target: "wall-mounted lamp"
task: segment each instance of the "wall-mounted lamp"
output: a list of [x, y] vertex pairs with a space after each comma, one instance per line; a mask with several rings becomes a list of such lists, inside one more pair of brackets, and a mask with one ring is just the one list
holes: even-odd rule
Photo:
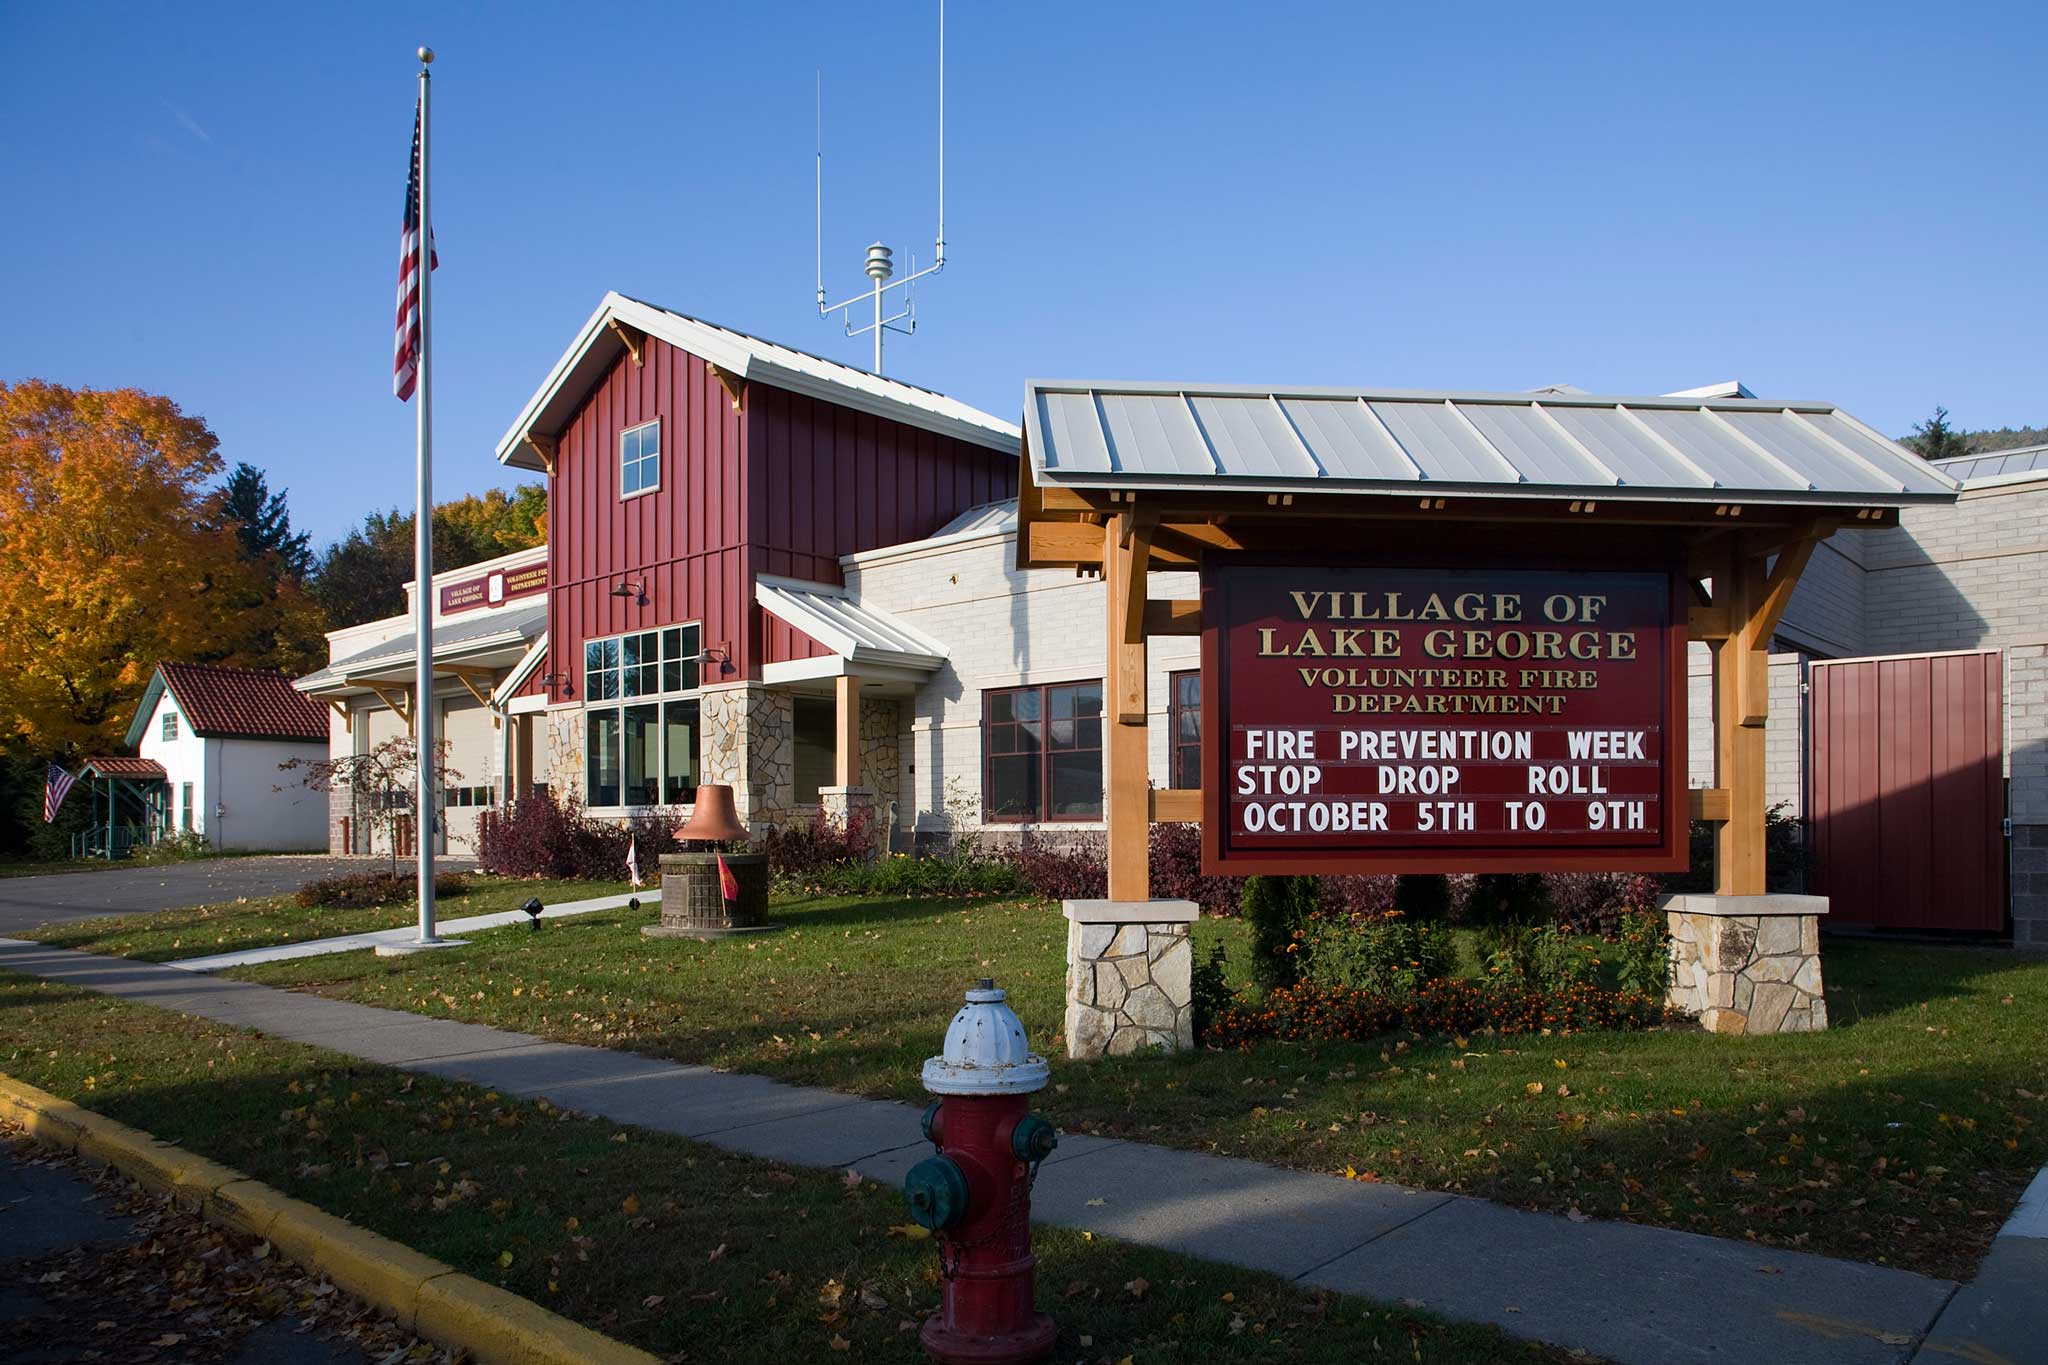
[[646, 583], [644, 579], [626, 578], [610, 591], [610, 595], [615, 598], [633, 600], [640, 604], [646, 604]]

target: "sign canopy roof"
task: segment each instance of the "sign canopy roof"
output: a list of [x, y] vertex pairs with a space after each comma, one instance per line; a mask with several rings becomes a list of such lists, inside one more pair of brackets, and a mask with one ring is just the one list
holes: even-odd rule
[[1939, 470], [1831, 404], [1713, 396], [1606, 397], [1568, 392], [1515, 393], [1199, 386], [1033, 380], [1027, 384], [1024, 415], [1030, 474], [1039, 487], [1099, 490], [1431, 496], [1875, 508], [1954, 500], [1957, 485]]

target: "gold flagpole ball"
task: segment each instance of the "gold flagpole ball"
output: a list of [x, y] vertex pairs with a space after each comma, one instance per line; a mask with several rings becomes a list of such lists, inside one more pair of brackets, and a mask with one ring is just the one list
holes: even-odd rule
[[421, 46], [417, 51], [418, 60], [424, 64], [431, 64], [434, 59], [434, 54], [432, 48]]

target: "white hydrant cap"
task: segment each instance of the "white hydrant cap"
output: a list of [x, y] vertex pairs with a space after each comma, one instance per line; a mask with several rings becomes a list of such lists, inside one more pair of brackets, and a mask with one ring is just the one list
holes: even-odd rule
[[940, 1056], [927, 1059], [921, 1077], [927, 1092], [944, 1095], [991, 1095], [1036, 1092], [1049, 1082], [1049, 1066], [1043, 1057], [1030, 1053], [1021, 1020], [1005, 1002], [1006, 993], [986, 978], [965, 993], [966, 1003], [949, 1025]]

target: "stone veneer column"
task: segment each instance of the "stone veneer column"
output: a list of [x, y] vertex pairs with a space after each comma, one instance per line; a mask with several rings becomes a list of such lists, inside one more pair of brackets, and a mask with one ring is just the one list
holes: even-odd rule
[[1191, 924], [1200, 916], [1198, 906], [1187, 900], [1114, 901], [1110, 900], [1065, 900], [1064, 913], [1069, 922], [1065, 1035], [1069, 1057], [1077, 1060], [1126, 1055], [1146, 1050], [1179, 1051], [1193, 1047]]
[[558, 803], [573, 799], [581, 803], [584, 795], [583, 711], [575, 707], [563, 707], [543, 712], [544, 725], [540, 735], [545, 747], [543, 778]]
[[794, 714], [791, 694], [756, 683], [743, 683], [704, 690], [701, 700], [701, 782], [732, 785], [739, 820], [752, 829], [755, 824], [774, 825], [788, 818], [794, 803]]
[[1671, 1006], [1696, 1015], [1706, 1031], [1730, 1034], [1760, 1034], [1819, 1031], [1828, 1025], [1820, 962], [1819, 919], [1828, 910], [1826, 897], [1783, 894], [1732, 896], [1675, 893], [1662, 901], [1671, 935], [1672, 975], [1666, 999]]

